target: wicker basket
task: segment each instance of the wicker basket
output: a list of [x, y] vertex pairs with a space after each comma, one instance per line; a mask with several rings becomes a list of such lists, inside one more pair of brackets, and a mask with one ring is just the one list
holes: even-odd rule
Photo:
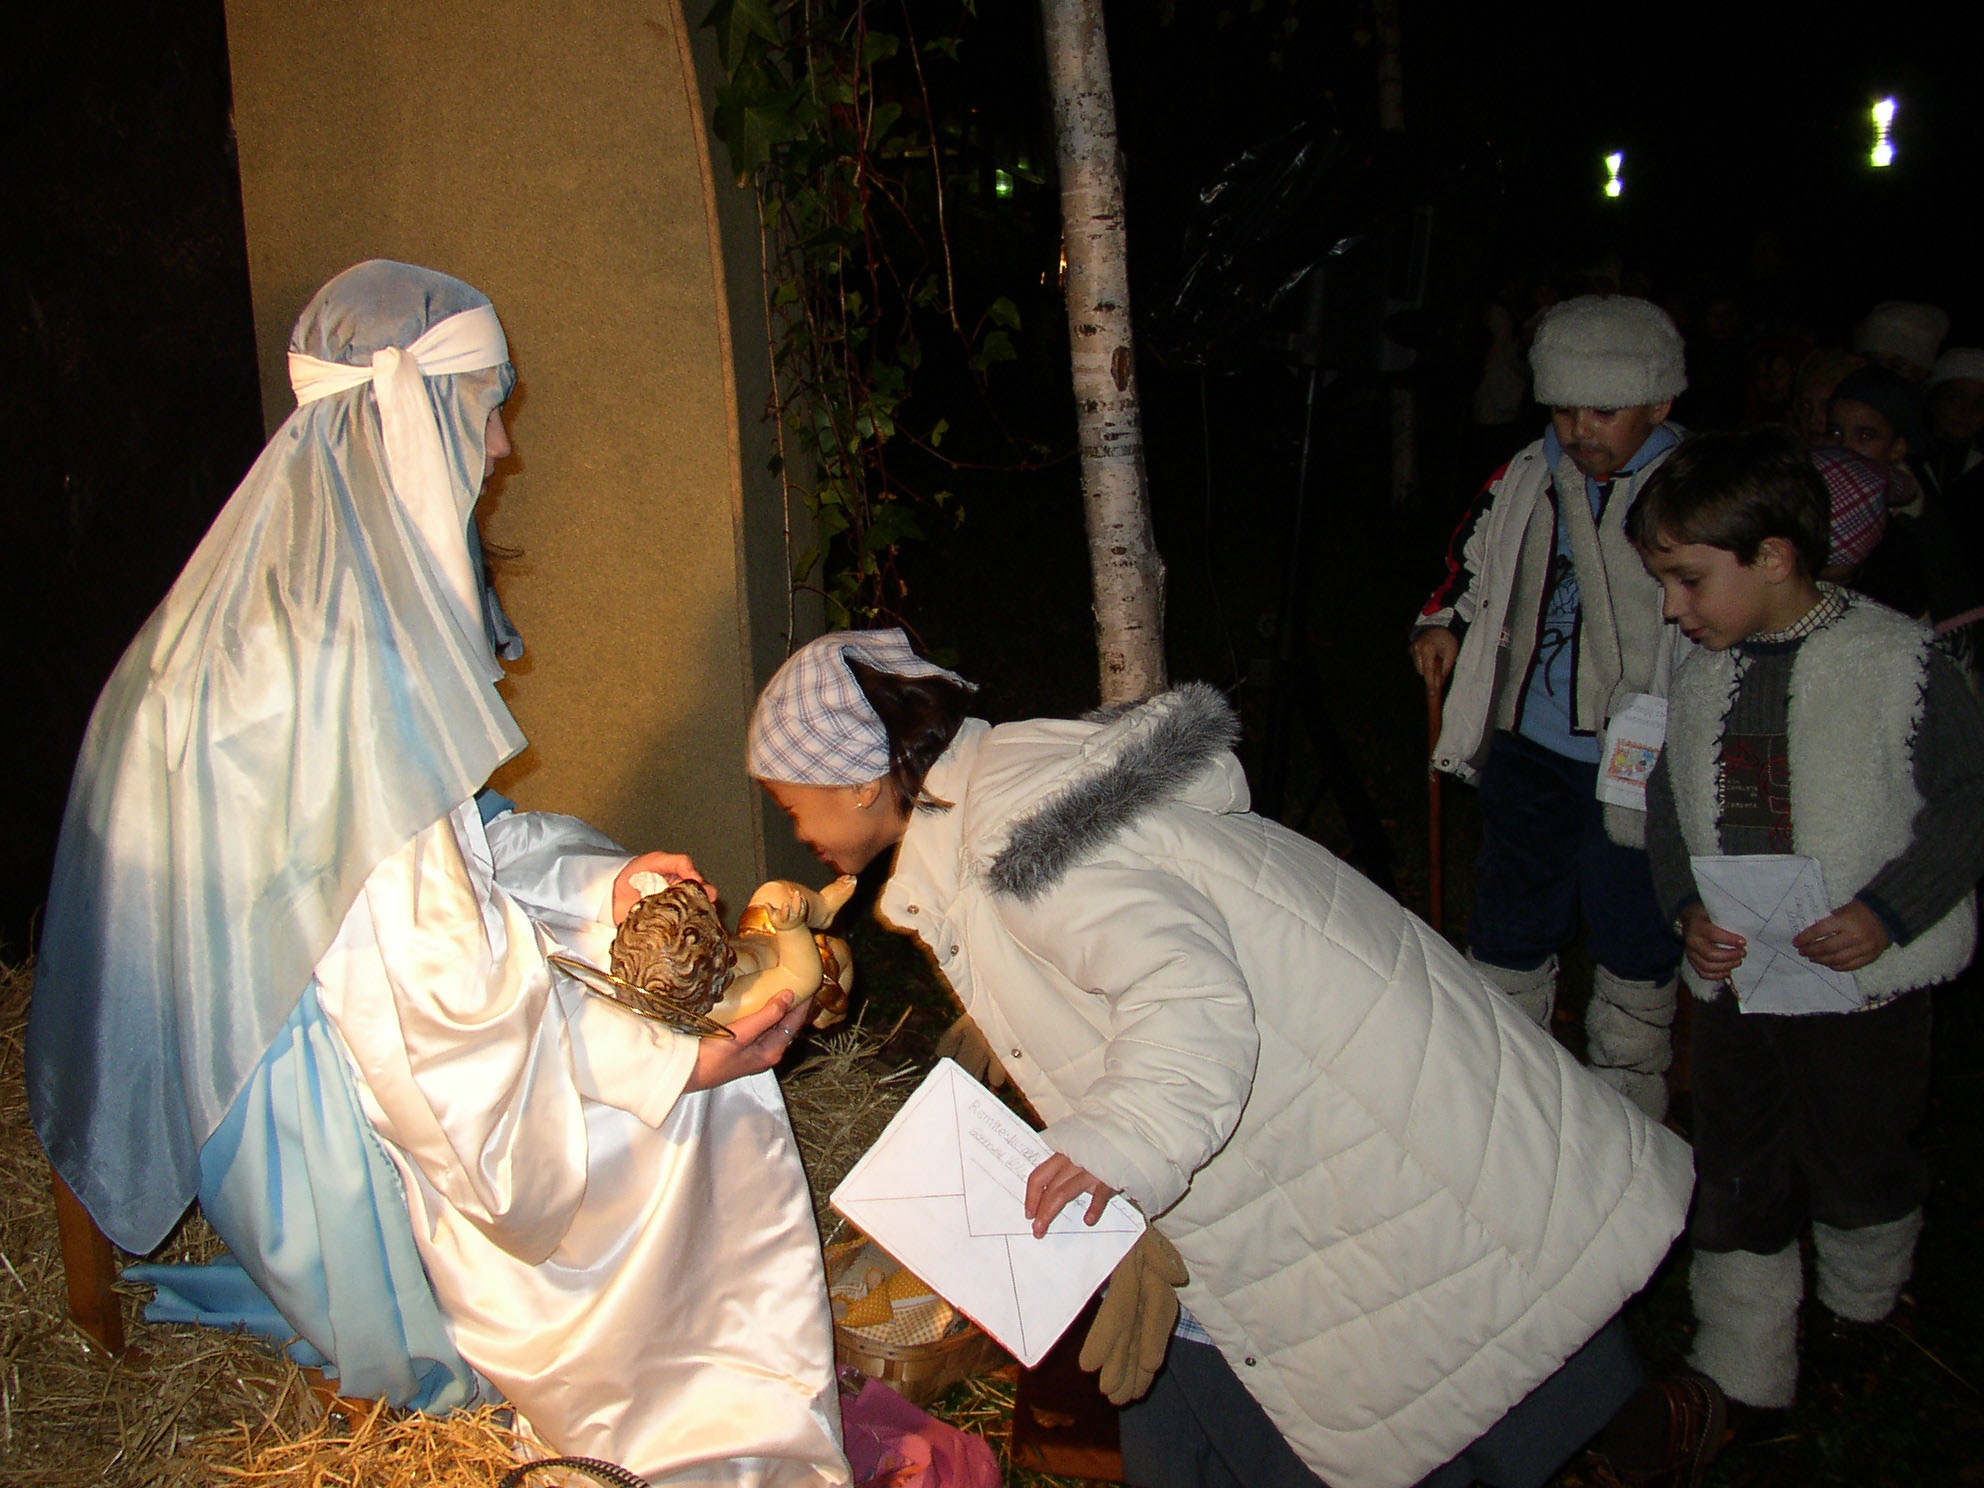
[[[957, 1381], [988, 1373], [1011, 1361], [1010, 1355], [974, 1324], [967, 1323], [938, 1341], [901, 1345], [885, 1343], [835, 1323], [834, 1336], [837, 1361], [889, 1386], [913, 1404], [924, 1406]], [[870, 1243], [865, 1236], [860, 1235], [826, 1249], [828, 1284], [836, 1283]]]

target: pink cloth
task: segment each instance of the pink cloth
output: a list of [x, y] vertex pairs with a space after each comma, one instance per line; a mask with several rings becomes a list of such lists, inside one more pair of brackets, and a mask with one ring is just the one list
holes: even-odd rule
[[1906, 493], [1898, 489], [1896, 472], [1889, 466], [1839, 448], [1825, 448], [1811, 451], [1811, 459], [1827, 487], [1831, 503], [1828, 566], [1854, 567], [1865, 560], [1884, 536], [1890, 506], [1905, 504]]
[[845, 1449], [858, 1488], [1002, 1488], [1002, 1479], [995, 1456], [985, 1440], [938, 1421], [879, 1382], [867, 1379], [858, 1394], [841, 1398]]

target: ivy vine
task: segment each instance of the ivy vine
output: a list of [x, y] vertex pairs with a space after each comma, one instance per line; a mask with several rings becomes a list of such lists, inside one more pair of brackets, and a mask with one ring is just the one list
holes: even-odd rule
[[[832, 626], [901, 621], [906, 590], [899, 555], [959, 516], [952, 491], [931, 486], [927, 472], [956, 466], [943, 449], [950, 422], [914, 401], [928, 337], [953, 336], [980, 387], [992, 367], [1015, 358], [1020, 315], [1011, 298], [996, 297], [968, 316], [961, 307], [946, 202], [959, 136], [942, 125], [948, 105], [937, 95], [976, 17], [976, 0], [717, 0], [703, 24], [714, 28], [723, 70], [713, 124], [739, 181], [754, 189], [765, 246], [767, 316], [774, 374], [771, 410], [781, 434], [772, 472], [815, 513], [821, 544], [793, 556], [791, 583], [823, 592]], [[905, 445], [936, 460], [899, 458]]]

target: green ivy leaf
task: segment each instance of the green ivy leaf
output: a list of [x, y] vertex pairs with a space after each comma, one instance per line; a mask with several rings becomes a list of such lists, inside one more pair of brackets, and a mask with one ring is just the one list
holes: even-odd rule
[[870, 69], [879, 60], [897, 55], [900, 49], [900, 38], [892, 33], [869, 31], [864, 38], [862, 48], [862, 66]]
[[997, 325], [1011, 329], [1019, 329], [1021, 322], [1020, 313], [1014, 301], [1007, 297], [1002, 296], [995, 300], [988, 309], [988, 316]]
[[880, 505], [860, 543], [861, 550], [866, 556], [882, 552], [906, 542], [923, 540], [925, 535], [914, 508], [905, 501], [893, 500]]
[[777, 47], [784, 42], [775, 21], [769, 0], [717, 0], [701, 24], [715, 30], [720, 61], [727, 70], [732, 69], [743, 59], [753, 38], [768, 46]]
[[767, 162], [774, 147], [803, 133], [783, 92], [763, 73], [749, 68], [734, 75], [731, 83], [717, 90], [714, 128], [728, 148], [733, 170], [740, 180], [747, 180]]
[[987, 333], [969, 361], [972, 370], [983, 372], [994, 364], [1016, 360], [1017, 352], [1008, 333], [1003, 330], [995, 330]]

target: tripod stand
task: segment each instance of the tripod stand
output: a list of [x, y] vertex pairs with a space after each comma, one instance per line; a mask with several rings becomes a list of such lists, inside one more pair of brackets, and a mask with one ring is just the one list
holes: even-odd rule
[[1380, 887], [1396, 896], [1390, 840], [1336, 726], [1304, 637], [1308, 588], [1308, 520], [1319, 397], [1335, 382], [1335, 373], [1324, 370], [1324, 314], [1328, 282], [1321, 265], [1307, 277], [1301, 330], [1291, 339], [1296, 361], [1305, 369], [1301, 443], [1271, 655], [1256, 660], [1249, 669], [1248, 692], [1265, 700], [1267, 717], [1253, 773], [1256, 810], [1284, 821], [1294, 726], [1299, 720], [1322, 773], [1316, 789], [1288, 824], [1305, 831], [1324, 791], [1333, 794], [1351, 835], [1353, 863]]

